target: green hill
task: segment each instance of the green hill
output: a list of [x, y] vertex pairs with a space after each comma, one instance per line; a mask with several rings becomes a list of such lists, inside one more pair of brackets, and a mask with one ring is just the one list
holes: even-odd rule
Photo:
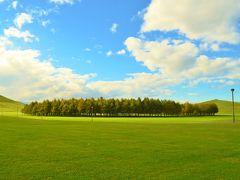
[[0, 95], [0, 112], [17, 112], [17, 110], [21, 111], [20, 110], [23, 106], [23, 104], [19, 102], [15, 101]]
[[[219, 110], [219, 113], [217, 113], [221, 115], [226, 114], [232, 114], [232, 102], [230, 101], [219, 100], [215, 99], [217, 100], [213, 100], [205, 102], [203, 103], [214, 103], [218, 106]], [[235, 102], [235, 112], [236, 114], [240, 114], [240, 102]]]

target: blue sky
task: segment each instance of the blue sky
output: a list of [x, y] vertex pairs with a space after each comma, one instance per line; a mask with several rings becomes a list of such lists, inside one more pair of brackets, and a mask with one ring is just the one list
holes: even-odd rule
[[239, 52], [240, 48], [240, 34], [239, 30], [240, 4], [237, 0], [212, 0], [209, 4], [208, 0], [188, 0], [181, 3], [175, 0], [134, 0], [130, 1], [104, 0], [100, 1], [94, 0], [48, 0], [38, 1], [16, 0], [0, 0], [0, 94], [24, 101], [40, 100], [48, 98], [95, 97], [148, 97], [196, 102], [214, 99], [230, 99], [230, 88], [239, 88], [240, 68]]

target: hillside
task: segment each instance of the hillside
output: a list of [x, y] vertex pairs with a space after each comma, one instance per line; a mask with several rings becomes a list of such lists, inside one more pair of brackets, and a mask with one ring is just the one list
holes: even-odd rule
[[0, 95], [0, 111], [3, 112], [16, 112], [18, 108], [19, 111], [23, 106], [23, 104], [19, 102], [15, 101]]
[[[219, 100], [215, 99], [217, 100], [213, 100], [205, 102], [203, 103], [214, 103], [218, 106], [219, 110], [219, 113], [217, 114], [222, 114], [220, 115], [227, 114], [232, 114], [232, 102], [230, 101]], [[236, 114], [240, 114], [240, 102], [235, 102], [235, 110]]]

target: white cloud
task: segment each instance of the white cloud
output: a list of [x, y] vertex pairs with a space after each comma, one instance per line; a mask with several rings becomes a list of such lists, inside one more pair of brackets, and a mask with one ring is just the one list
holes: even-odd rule
[[[143, 63], [143, 65], [152, 71], [157, 71], [158, 76], [162, 78], [166, 77], [170, 78], [175, 78], [179, 79], [179, 83], [185, 82], [196, 85], [200, 82], [206, 82], [207, 84], [207, 79], [211, 79], [215, 82], [222, 83], [224, 81], [216, 81], [216, 79], [227, 79], [229, 80], [224, 82], [227, 86], [226, 82], [235, 81], [240, 77], [240, 60], [231, 58], [210, 58], [204, 55], [199, 55], [199, 49], [193, 44], [189, 42], [170, 40], [164, 40], [160, 42], [156, 41], [145, 41], [137, 38], [129, 37], [125, 42], [126, 47], [131, 53], [136, 60]], [[204, 77], [204, 81], [199, 81], [199, 79], [203, 79]]]
[[152, 71], [161, 70], [162, 73], [173, 74], [177, 73], [189, 68], [194, 64], [194, 60], [198, 53], [198, 48], [193, 44], [189, 42], [185, 42], [173, 41], [165, 40], [160, 42], [154, 41], [144, 41], [138, 38], [130, 37], [125, 42], [126, 47], [130, 51], [137, 61], [142, 62], [146, 67]]
[[50, 0], [51, 3], [60, 4], [60, 5], [65, 4], [73, 4], [77, 1], [80, 1], [78, 0]]
[[206, 77], [217, 78], [222, 77], [227, 78], [239, 72], [240, 70], [240, 60], [236, 60], [229, 58], [219, 58], [211, 59], [206, 56], [202, 55], [201, 56], [197, 58], [195, 63], [193, 67], [187, 70], [183, 73], [186, 79], [187, 78], [191, 77], [198, 78]]
[[18, 1], [13, 1], [12, 4], [12, 8], [16, 10], [18, 5]]
[[173, 86], [180, 82], [179, 79], [170, 78], [164, 77], [158, 74], [142, 73], [137, 73], [135, 74], [130, 74], [129, 77], [123, 80], [117, 81], [99, 81], [91, 83], [88, 86], [89, 88], [97, 90], [99, 94], [105, 97], [138, 97], [165, 97], [173, 94], [174, 92], [167, 87], [172, 86]]
[[38, 40], [38, 38], [33, 35], [27, 30], [28, 31], [23, 31], [23, 32], [14, 27], [9, 27], [8, 29], [4, 29], [4, 35], [7, 37], [13, 37], [17, 38], [22, 39], [26, 42], [33, 42], [33, 40], [39, 41]]
[[112, 33], [116, 33], [117, 32], [118, 24], [117, 23], [113, 23], [110, 29], [110, 30]]
[[50, 20], [44, 20], [46, 21], [42, 21], [41, 24], [43, 27], [47, 27], [48, 24], [50, 24]]
[[[66, 68], [56, 68], [51, 62], [40, 60], [40, 52], [32, 49], [24, 50], [10, 50], [0, 44], [0, 93], [24, 101], [45, 99], [50, 98], [93, 97], [98, 97], [102, 96], [107, 97], [152, 97], [165, 98], [175, 93], [171, 88], [187, 80], [196, 84], [202, 82], [207, 83], [214, 82], [229, 85], [235, 82], [234, 78], [239, 79], [240, 65], [240, 60], [222, 59], [211, 59], [201, 56], [196, 59], [191, 67], [175, 74], [175, 76], [170, 76], [161, 72], [149, 73], [139, 73], [129, 74], [127, 78], [117, 81], [91, 81], [95, 74], [85, 74], [83, 75], [75, 73], [72, 69]], [[16, 87], [22, 87], [20, 88], [16, 89]]]
[[[15, 19], [14, 23], [19, 28], [11, 27], [4, 30], [4, 36], [0, 36], [0, 94], [5, 94], [11, 96], [15, 95], [16, 99], [29, 100], [49, 98], [89, 97], [97, 97], [101, 96], [108, 97], [166, 97], [174, 93], [171, 88], [184, 82], [195, 84], [202, 82], [207, 83], [219, 83], [229, 85], [234, 84], [240, 77], [240, 61], [236, 59], [226, 58], [210, 58], [206, 56], [200, 55], [200, 49], [190, 41], [174, 40], [149, 41], [145, 39], [130, 37], [125, 42], [126, 47], [136, 60], [152, 71], [152, 73], [139, 73], [129, 74], [125, 79], [117, 81], [93, 81], [94, 74], [79, 74], [68, 68], [61, 68], [55, 67], [50, 61], [42, 61], [40, 58], [40, 52], [32, 49], [24, 50], [11, 50], [6, 47], [13, 45], [8, 38], [13, 37], [20, 38], [27, 42], [32, 41], [37, 38], [28, 31], [21, 31], [22, 26], [27, 23], [32, 23], [32, 18], [20, 17], [24, 12]], [[213, 35], [205, 32], [204, 37], [200, 36], [202, 32], [198, 30], [197, 38], [201, 38], [215, 42], [206, 42], [206, 48], [215, 51], [221, 50], [219, 36], [211, 36]], [[152, 27], [148, 30], [144, 29], [149, 26], [150, 19], [146, 19], [147, 16], [150, 12], [150, 6], [145, 15], [145, 24], [143, 25], [143, 32], [155, 30]], [[106, 52], [106, 56], [113, 56], [114, 54], [125, 55], [127, 50], [123, 49], [113, 53], [112, 51]], [[35, 17], [39, 12], [39, 16], [45, 16], [49, 13], [55, 11], [36, 10], [35, 14], [30, 13]], [[51, 0], [53, 3], [64, 4], [68, 3], [73, 4], [75, 0]], [[177, 29], [186, 34], [190, 39], [192, 29], [188, 27], [189, 32], [184, 32], [182, 26]], [[115, 22], [111, 28], [111, 32], [117, 32], [118, 26]], [[49, 23], [47, 22], [38, 20], [45, 26]], [[101, 47], [95, 47], [100, 53]], [[91, 60], [86, 60], [85, 63], [91, 63]], [[173, 29], [167, 27], [164, 31]], [[186, 4], [187, 0], [183, 0], [183, 4]], [[91, 51], [91, 49], [86, 48], [85, 51]], [[21, 87], [21, 89], [16, 90], [16, 87]], [[55, 29], [50, 29], [54, 33]], [[231, 39], [229, 33], [228, 38]], [[153, 3], [157, 0], [152, 0]], [[170, 4], [173, 1], [169, 0]], [[157, 30], [163, 30], [159, 28]]]
[[0, 37], [0, 47], [3, 46], [3, 47], [7, 46], [11, 46], [13, 44], [7, 37], [1, 36]]
[[212, 52], [213, 51], [220, 51], [220, 47], [219, 44], [215, 44], [217, 43], [211, 45]]
[[32, 19], [33, 19], [31, 15], [26, 13], [22, 13], [20, 14], [15, 18], [14, 23], [19, 29], [21, 29], [23, 25], [27, 23], [31, 24], [33, 22]]
[[222, 88], [227, 86], [231, 86], [237, 84], [237, 80], [235, 79], [233, 79], [225, 77], [200, 77], [202, 78], [198, 78], [193, 80], [189, 82], [188, 86], [193, 87], [191, 86], [196, 86], [201, 83], [202, 84], [206, 84], [210, 85], [211, 88], [217, 88], [221, 87]]
[[238, 22], [240, 15], [240, 0], [210, 0], [197, 0], [199, 1], [187, 0], [180, 1], [172, 0], [152, 0], [144, 16], [144, 23], [142, 27], [142, 32], [146, 32], [158, 30], [163, 31], [168, 31], [177, 30], [185, 34], [188, 38], [195, 39], [202, 39], [208, 41], [212, 41], [232, 43], [236, 43], [240, 42], [240, 35], [237, 28]]
[[116, 53], [119, 55], [125, 55], [126, 53], [127, 52], [123, 49], [121, 50], [120, 50]]
[[91, 49], [89, 48], [85, 48], [84, 51], [87, 52], [91, 52]]
[[45, 9], [38, 7], [33, 7], [35, 8], [31, 8], [31, 9], [27, 11], [36, 18], [43, 17], [45, 17], [51, 14], [55, 14], [59, 13], [59, 8], [56, 7]]
[[110, 57], [111, 55], [112, 57], [113, 53], [112, 51], [108, 51], [106, 54], [106, 56]]
[[[66, 68], [58, 68], [48, 61], [41, 61], [39, 58], [41, 52], [32, 49], [24, 50], [10, 50], [0, 45], [0, 87], [5, 87], [0, 89], [0, 93], [19, 100], [27, 101], [58, 98], [85, 97], [98, 97], [102, 96], [109, 97], [139, 97], [137, 96], [146, 97], [146, 96], [153, 97], [164, 97], [172, 94], [174, 92], [167, 87], [173, 85], [179, 82], [179, 80], [170, 78], [163, 77], [158, 74], [138, 73], [129, 75], [126, 79], [119, 81], [97, 81], [93, 82], [89, 81], [96, 75], [92, 74], [87, 74], [83, 75], [75, 73], [72, 69]], [[22, 87], [17, 89], [16, 87]]]
[[4, 2], [4, 0], [0, 0], [0, 3]]
[[[1, 86], [6, 87], [4, 91], [2, 88], [0, 94], [5, 94], [11, 96], [15, 96], [15, 98], [22, 100], [28, 100], [48, 98], [57, 98], [64, 97], [66, 98], [78, 96], [86, 96], [91, 90], [86, 88], [86, 84], [88, 80], [95, 76], [92, 74], [80, 75], [73, 72], [73, 70], [66, 68], [57, 68], [53, 66], [50, 62], [44, 62], [39, 60], [40, 53], [38, 51], [30, 49], [26, 50], [8, 50], [4, 47], [0, 47], [0, 79]], [[17, 89], [16, 87], [22, 87]]]
[[206, 51], [214, 51], [215, 52], [223, 50], [225, 51], [226, 49], [220, 47], [220, 44], [216, 43], [204, 43], [200, 44], [200, 49]]

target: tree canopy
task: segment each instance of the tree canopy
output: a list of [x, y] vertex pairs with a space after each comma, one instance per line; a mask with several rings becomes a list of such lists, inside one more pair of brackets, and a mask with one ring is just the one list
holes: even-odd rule
[[138, 116], [193, 116], [214, 115], [218, 112], [218, 108], [216, 104], [192, 104], [187, 102], [183, 104], [170, 100], [163, 100], [147, 98], [141, 99], [142, 98], [132, 99], [106, 99], [101, 97], [97, 99], [92, 98], [82, 99], [63, 99], [45, 100], [41, 102], [33, 102], [24, 106], [22, 110], [23, 113], [38, 116], [129, 116], [133, 117]]

